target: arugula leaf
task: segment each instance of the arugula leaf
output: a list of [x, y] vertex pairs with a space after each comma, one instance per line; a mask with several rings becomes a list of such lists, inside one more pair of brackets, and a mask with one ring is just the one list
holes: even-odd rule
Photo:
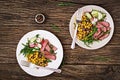
[[47, 62], [53, 62], [49, 59], [47, 59]]
[[86, 37], [92, 37], [93, 35], [97, 30], [97, 28], [95, 27], [93, 27], [92, 32]]
[[23, 46], [29, 46], [26, 44], [22, 43]]
[[20, 55], [21, 53], [25, 56], [27, 56], [29, 54], [33, 54], [35, 52], [34, 49], [35, 48], [30, 48], [30, 47], [25, 45], [24, 48], [20, 51]]
[[39, 34], [37, 34], [36, 37], [37, 39], [39, 36]]
[[54, 50], [50, 49], [50, 53], [53, 54], [54, 52]]
[[27, 40], [29, 41], [25, 44], [29, 45], [30, 41], [29, 37]]
[[104, 33], [105, 34], [109, 34], [110, 32], [110, 30], [109, 30]]
[[88, 34], [90, 35], [88, 35], [82, 40], [86, 46], [91, 47], [88, 45], [92, 44], [95, 40], [96, 41], [93, 37], [93, 36], [97, 30], [96, 26], [95, 28], [94, 26], [91, 33]]

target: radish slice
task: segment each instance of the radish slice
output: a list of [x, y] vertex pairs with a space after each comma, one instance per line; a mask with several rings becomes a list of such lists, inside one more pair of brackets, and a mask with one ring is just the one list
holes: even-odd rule
[[37, 44], [37, 47], [40, 48], [43, 46], [41, 44]]
[[39, 44], [42, 40], [41, 38], [37, 38], [36, 40]]
[[29, 45], [31, 48], [35, 47], [35, 45], [32, 41]]
[[98, 20], [97, 18], [92, 18], [91, 21], [94, 26]]

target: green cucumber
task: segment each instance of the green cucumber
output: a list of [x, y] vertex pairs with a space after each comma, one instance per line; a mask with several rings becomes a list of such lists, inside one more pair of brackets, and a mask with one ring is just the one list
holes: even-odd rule
[[104, 20], [104, 19], [106, 16], [106, 14], [101, 12], [102, 11], [92, 10], [91, 14], [93, 17], [98, 19], [99, 20]]
[[103, 14], [100, 12], [98, 12], [98, 20], [101, 20], [103, 18]]
[[91, 13], [93, 17], [97, 18], [98, 16], [98, 11], [94, 10], [93, 9]]
[[106, 15], [105, 13], [101, 14], [103, 15], [103, 18], [107, 16]]
[[34, 38], [33, 36], [30, 40], [30, 42], [34, 42], [36, 39], [36, 35]]
[[28, 41], [33, 42], [39, 37], [39, 34], [37, 34], [37, 35], [29, 39], [31, 40]]
[[102, 17], [103, 16], [101, 20], [105, 20], [104, 19], [106, 16], [106, 14], [104, 13], [102, 13]]
[[92, 17], [90, 13], [86, 12], [85, 14], [89, 20], [90, 19], [92, 18]]

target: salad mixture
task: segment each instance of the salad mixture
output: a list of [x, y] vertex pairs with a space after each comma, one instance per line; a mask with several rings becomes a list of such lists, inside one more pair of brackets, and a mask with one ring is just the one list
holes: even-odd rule
[[99, 41], [104, 39], [108, 37], [110, 32], [110, 28], [111, 30], [110, 26], [109, 22], [108, 22], [105, 20], [106, 16], [106, 14], [100, 11], [96, 10], [92, 10], [91, 12], [85, 12], [83, 13], [81, 21], [78, 23], [77, 38], [82, 41], [83, 41], [86, 46], [90, 47], [90, 43], [91, 44], [95, 41]]
[[35, 36], [30, 39], [29, 38], [26, 44], [23, 44], [24, 48], [22, 49], [20, 53], [21, 53], [26, 57], [28, 61], [33, 63], [34, 64], [38, 65], [39, 66], [43, 66], [43, 67], [47, 66], [49, 62], [52, 62], [52, 60], [56, 60], [56, 53], [55, 52], [57, 49], [55, 46], [50, 43], [48, 39], [41, 38], [38, 33], [36, 36]]

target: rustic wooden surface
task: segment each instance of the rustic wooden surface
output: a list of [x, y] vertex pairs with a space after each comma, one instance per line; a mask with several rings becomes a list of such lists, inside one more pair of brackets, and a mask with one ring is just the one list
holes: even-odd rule
[[[0, 80], [52, 80], [102, 80], [120, 80], [120, 40], [120, 1], [118, 0], [108, 0], [110, 1], [104, 0], [91, 0], [93, 1], [87, 0], [0, 0]], [[28, 32], [34, 30], [38, 30], [36, 29], [40, 30], [42, 29], [50, 31], [53, 33], [59, 38], [62, 43], [64, 50], [64, 59], [62, 65], [59, 67], [63, 70], [61, 74], [53, 73], [53, 74], [46, 77], [40, 78], [33, 77], [25, 73], [19, 66], [16, 60], [16, 49], [18, 42], [23, 35]], [[72, 40], [69, 33], [69, 22], [71, 17], [76, 10], [81, 7], [89, 4], [93, 4], [98, 5], [105, 8], [112, 16], [115, 24], [115, 31], [113, 36], [110, 42], [104, 47], [100, 49], [92, 51], [81, 48], [80, 47], [76, 45], [76, 48], [73, 50], [70, 49], [70, 47]], [[34, 20], [35, 15], [39, 13], [44, 13], [46, 16], [46, 20], [44, 24], [37, 24]], [[62, 2], [71, 2], [72, 4], [65, 6], [59, 6], [58, 4]], [[54, 24], [58, 26], [58, 28], [62, 31], [57, 31], [49, 25]]]

